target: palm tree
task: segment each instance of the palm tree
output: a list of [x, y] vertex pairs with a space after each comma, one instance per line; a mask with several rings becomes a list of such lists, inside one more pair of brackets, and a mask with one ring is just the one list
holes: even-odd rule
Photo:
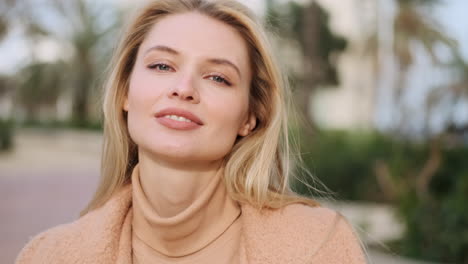
[[5, 35], [6, 35], [8, 30], [8, 26], [7, 22], [3, 16], [0, 16], [0, 41], [2, 40]]
[[9, 29], [8, 16], [8, 12], [11, 8], [14, 2], [15, 1], [8, 0], [10, 1], [4, 1], [0, 2], [0, 43], [7, 34]]
[[[434, 65], [441, 65], [443, 64], [436, 54], [436, 48], [440, 45], [447, 47], [451, 52], [455, 58], [459, 58], [457, 42], [445, 33], [437, 22], [435, 18], [430, 16], [427, 11], [441, 3], [439, 0], [395, 0], [397, 9], [392, 28], [392, 35], [391, 52], [397, 64], [398, 75], [393, 91], [394, 102], [392, 115], [398, 114], [398, 119], [393, 130], [389, 131], [394, 135], [405, 136], [405, 127], [411, 119], [411, 115], [407, 111], [404, 101], [404, 93], [411, 87], [407, 87], [407, 81], [410, 67], [415, 63], [415, 46], [420, 46], [431, 59]], [[428, 154], [428, 159], [418, 173], [414, 173], [417, 193], [421, 199], [427, 199], [428, 185], [439, 167], [441, 156], [441, 143], [442, 139], [440, 135], [429, 139], [430, 150]], [[365, 49], [367, 53], [374, 61], [374, 68], [376, 79], [376, 84], [382, 65], [382, 58], [380, 58], [379, 36], [377, 35], [382, 33], [377, 26], [374, 33], [370, 35], [367, 41]], [[447, 94], [447, 87], [437, 89], [427, 97], [427, 106], [425, 110], [425, 119], [428, 119], [433, 106], [441, 102], [443, 94]], [[376, 176], [380, 179], [390, 182], [395, 180], [382, 171], [388, 171], [387, 164], [379, 164], [379, 168], [376, 168]], [[453, 90], [462, 90], [459, 85], [455, 85]], [[389, 186], [392, 184], [383, 184], [385, 185]], [[440, 93], [441, 89], [445, 92]]]
[[[72, 120], [79, 125], [84, 125], [90, 121], [90, 97], [94, 92], [97, 79], [105, 68], [105, 62], [112, 49], [111, 39], [115, 36], [115, 30], [121, 16], [115, 9], [102, 2], [96, 3], [83, 0], [76, 0], [64, 1], [56, 0], [40, 3], [41, 7], [37, 7], [38, 4], [33, 1], [23, 0], [30, 6], [37, 6], [33, 8], [26, 8], [20, 12], [33, 50], [37, 40], [47, 38], [62, 44], [64, 52], [68, 54], [66, 59], [67, 67], [59, 68], [51, 67], [59, 72], [55, 73], [41, 71], [45, 74], [62, 75], [65, 79], [66, 85], [61, 88], [63, 90], [67, 88], [72, 89]], [[53, 18], [54, 23], [45, 24], [45, 16]], [[44, 76], [38, 78], [50, 78]]]
[[279, 32], [283, 39], [292, 42], [298, 43], [302, 56], [302, 72], [298, 73], [292, 72], [291, 75], [297, 82], [293, 90], [294, 98], [303, 117], [306, 124], [302, 127], [309, 133], [313, 132], [314, 124], [313, 120], [309, 115], [312, 108], [312, 102], [311, 97], [319, 85], [337, 85], [339, 81], [339, 77], [334, 62], [337, 54], [345, 50], [347, 43], [345, 39], [332, 33], [328, 24], [329, 18], [327, 13], [314, 0], [304, 5], [291, 1], [285, 4], [280, 4], [273, 0], [267, 0], [267, 24], [271, 26], [273, 31]]
[[[397, 63], [398, 70], [398, 75], [394, 89], [395, 104], [393, 108], [397, 111], [404, 111], [404, 105], [402, 101], [404, 93], [407, 87], [407, 81], [409, 69], [415, 62], [414, 56], [416, 52], [413, 48], [420, 45], [436, 66], [442, 64], [436, 54], [436, 49], [439, 44], [450, 49], [455, 58], [458, 53], [458, 45], [456, 41], [448, 35], [443, 30], [434, 17], [430, 17], [429, 10], [440, 4], [440, 0], [394, 0], [397, 6], [397, 10], [392, 29], [392, 53]], [[366, 55], [371, 57], [374, 65], [374, 71], [376, 78], [376, 84], [382, 64], [382, 59], [379, 52], [379, 34], [382, 34], [381, 29], [376, 25], [374, 33], [369, 35], [365, 45]], [[403, 128], [406, 124], [404, 119], [397, 124], [395, 132], [403, 132], [398, 130]], [[408, 117], [408, 113], [400, 113], [400, 116]]]
[[[468, 64], [463, 59], [461, 55], [458, 55], [450, 66], [453, 73], [450, 77], [451, 82], [449, 84], [436, 87], [432, 90], [426, 100], [426, 112], [437, 112], [440, 114], [445, 112], [445, 127], [443, 133], [456, 138], [462, 138], [464, 134], [468, 133], [468, 120], [456, 121], [455, 117], [457, 110], [457, 106], [468, 102]], [[426, 126], [429, 126], [429, 113], [426, 117]]]
[[450, 49], [453, 54], [457, 54], [457, 42], [445, 33], [441, 27], [434, 18], [429, 15], [427, 11], [440, 2], [437, 0], [397, 0], [398, 7], [393, 28], [393, 53], [397, 63], [398, 75], [394, 91], [395, 105], [394, 109], [400, 112], [398, 123], [394, 132], [399, 133], [403, 133], [404, 126], [406, 126], [410, 116], [406, 111], [406, 106], [403, 102], [403, 97], [407, 83], [409, 69], [414, 63], [414, 57], [415, 53], [414, 46], [417, 45], [423, 48], [427, 55], [431, 58], [434, 65], [442, 64], [436, 54], [436, 49], [439, 44]]
[[29, 121], [38, 121], [39, 119], [40, 110], [45, 106], [53, 107], [54, 106], [61, 91], [60, 90], [65, 78], [61, 73], [65, 66], [63, 62], [59, 63], [34, 63], [29, 65], [22, 69], [18, 74], [23, 77], [19, 81], [19, 87], [16, 96], [16, 100], [26, 111], [25, 118]]

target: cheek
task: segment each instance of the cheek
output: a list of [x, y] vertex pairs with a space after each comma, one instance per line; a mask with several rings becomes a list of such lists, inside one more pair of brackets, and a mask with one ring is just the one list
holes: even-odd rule
[[149, 72], [140, 69], [133, 72], [129, 83], [128, 100], [130, 112], [132, 111], [138, 112], [144, 108], [148, 111], [154, 111], [155, 102], [165, 95], [166, 87], [170, 87], [170, 78], [156, 78]]
[[227, 96], [222, 100], [215, 100], [216, 104], [213, 104], [210, 112], [214, 114], [216, 119], [219, 124], [217, 132], [224, 135], [224, 137], [233, 143], [237, 137], [239, 130], [243, 125], [247, 117], [248, 109], [248, 101], [245, 95], [236, 94], [236, 95]]
[[150, 101], [149, 99], [159, 95], [162, 89], [156, 89], [156, 87], [161, 87], [161, 84], [150, 75], [141, 70], [139, 71], [135, 71], [132, 75], [129, 85], [129, 102], [134, 104], [132, 106], [137, 106], [142, 103], [146, 101]]
[[154, 81], [150, 81], [148, 76], [137, 71], [133, 73], [129, 83], [127, 98], [128, 105], [127, 124], [130, 136], [137, 145], [141, 143], [140, 134], [147, 130], [148, 123], [144, 120], [151, 116], [155, 99], [160, 96], [158, 90], [154, 88]]

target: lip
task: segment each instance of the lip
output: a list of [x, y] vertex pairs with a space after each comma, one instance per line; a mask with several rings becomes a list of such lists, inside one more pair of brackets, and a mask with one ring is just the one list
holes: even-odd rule
[[[160, 111], [155, 114], [156, 119], [163, 125], [169, 128], [181, 130], [188, 130], [198, 128], [204, 124], [199, 117], [192, 113], [188, 111], [182, 109], [176, 108], [167, 108]], [[192, 121], [193, 122], [184, 122], [173, 120], [169, 118], [165, 118], [166, 115], [175, 115], [183, 117]]]

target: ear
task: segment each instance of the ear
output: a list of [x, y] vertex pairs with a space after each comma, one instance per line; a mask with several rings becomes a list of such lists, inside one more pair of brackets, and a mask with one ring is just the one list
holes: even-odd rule
[[123, 110], [127, 112], [128, 112], [129, 108], [129, 105], [128, 98], [126, 95], [124, 101], [123, 106]]
[[244, 137], [248, 135], [256, 126], [256, 116], [252, 114], [250, 114], [248, 118], [244, 124], [241, 127], [238, 132], [238, 135]]

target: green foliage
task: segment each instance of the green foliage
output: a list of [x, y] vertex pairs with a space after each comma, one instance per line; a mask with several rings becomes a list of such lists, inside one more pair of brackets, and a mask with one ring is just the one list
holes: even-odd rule
[[26, 120], [25, 122], [21, 123], [21, 127], [30, 128], [34, 128], [57, 129], [66, 128], [76, 129], [96, 131], [102, 131], [103, 129], [101, 121], [87, 121], [79, 120], [59, 121], [55, 120], [43, 121], [38, 121], [33, 119], [31, 120]]
[[18, 74], [19, 84], [19, 88], [17, 92], [17, 99], [27, 112], [27, 118], [36, 119], [36, 116], [40, 107], [46, 105], [54, 105], [64, 84], [63, 70], [66, 66], [62, 63], [58, 62], [59, 63], [34, 63], [27, 66]]
[[432, 198], [425, 200], [419, 198], [414, 192], [410, 192], [400, 198], [400, 214], [406, 225], [407, 229], [405, 236], [398, 244], [397, 250], [405, 255], [439, 262], [462, 263], [468, 263], [468, 207], [466, 204], [468, 200], [468, 165], [466, 161], [468, 154], [468, 148], [458, 148], [444, 151], [443, 160], [443, 165], [437, 173], [431, 183], [431, 189]]
[[12, 148], [13, 144], [13, 136], [14, 124], [12, 120], [8, 120], [0, 119], [0, 152], [8, 150]]
[[6, 36], [8, 32], [8, 24], [6, 20], [5, 21], [4, 17], [0, 16], [0, 42], [4, 37], [5, 36]]
[[400, 4], [408, 4], [425, 5], [429, 5], [438, 4], [442, 1], [440, 0], [398, 0], [397, 2]]
[[[402, 143], [398, 144], [386, 137], [377, 133], [364, 133], [366, 132], [353, 133], [342, 131], [319, 131], [314, 139], [306, 140], [302, 146], [303, 158], [306, 165], [313, 174], [329, 188], [337, 194], [337, 199], [354, 200], [388, 201], [393, 197], [386, 197], [378, 185], [375, 173], [375, 167], [378, 162], [392, 160], [391, 170], [393, 175], [400, 175], [401, 171], [411, 170], [416, 165], [420, 164], [423, 151], [420, 147], [408, 145]], [[408, 155], [414, 158], [412, 160], [408, 159]], [[306, 193], [306, 190], [300, 191]]]
[[[0, 3], [0, 13], [6, 9], [9, 15], [4, 19], [0, 18], [0, 38], [2, 33], [2, 28], [16, 22], [20, 23], [22, 28], [21, 38], [28, 44], [31, 51], [31, 60], [25, 67], [17, 72], [15, 78], [20, 84], [15, 97], [26, 114], [26, 119], [42, 119], [52, 118], [57, 111], [57, 98], [63, 96], [70, 97], [72, 102], [70, 119], [77, 120], [78, 126], [87, 126], [86, 123], [95, 122], [97, 114], [94, 110], [93, 100], [100, 91], [96, 88], [100, 85], [101, 77], [115, 45], [115, 39], [118, 32], [123, 10], [118, 10], [117, 6], [107, 1], [92, 2], [88, 1], [9, 1], [11, 6]], [[58, 56], [46, 57], [38, 56], [37, 47], [43, 40], [55, 44]]]
[[[267, 10], [266, 23], [272, 31], [277, 31], [282, 37], [296, 41], [300, 44], [303, 54], [312, 52], [315, 56], [311, 59], [321, 64], [320, 70], [324, 71], [317, 83], [327, 85], [337, 85], [339, 82], [339, 78], [334, 60], [336, 54], [344, 51], [347, 45], [346, 39], [333, 33], [329, 26], [329, 16], [327, 12], [314, 2], [305, 5], [292, 1], [280, 4], [272, 0], [267, 1]], [[310, 43], [310, 38], [309, 34], [314, 33], [314, 28], [311, 32], [311, 27], [316, 27], [318, 32], [316, 36], [312, 36], [313, 43]], [[306, 17], [315, 17], [310, 21], [307, 25]]]
[[[428, 194], [424, 195], [420, 187], [420, 180], [432, 158], [434, 149], [432, 143], [418, 143], [401, 141], [376, 133], [333, 131], [320, 131], [313, 140], [306, 140], [302, 146], [305, 164], [319, 180], [336, 193], [338, 199], [381, 201], [392, 202], [398, 209], [398, 213], [406, 227], [406, 232], [401, 240], [394, 243], [395, 249], [398, 253], [416, 258], [439, 262], [468, 263], [468, 195], [468, 147], [464, 146], [435, 148], [436, 153], [440, 154], [440, 161], [428, 184]], [[385, 164], [388, 179], [387, 186], [378, 177], [380, 164]], [[307, 187], [296, 182], [294, 186], [297, 191], [307, 194]]]

